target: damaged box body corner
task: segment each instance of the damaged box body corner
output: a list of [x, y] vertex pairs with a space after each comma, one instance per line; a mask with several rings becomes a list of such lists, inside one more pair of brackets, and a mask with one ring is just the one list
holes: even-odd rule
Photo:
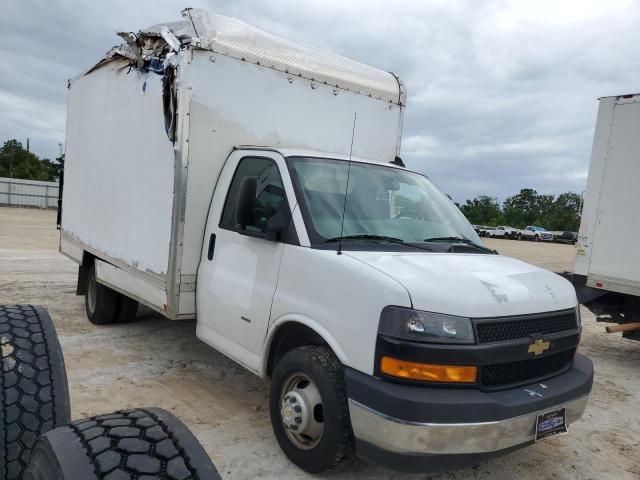
[[[249, 42], [230, 35], [227, 42], [219, 27], [214, 41], [207, 42], [201, 26], [198, 41], [182, 38], [183, 47], [175, 53], [152, 32], [145, 41], [156, 43], [144, 69], [125, 55], [111, 55], [69, 84], [65, 176], [61, 228], [60, 251], [80, 263], [87, 254], [95, 257], [98, 281], [127, 294], [171, 319], [195, 318], [195, 286], [207, 215], [213, 192], [223, 164], [235, 147], [244, 145], [298, 148], [341, 153], [350, 152], [355, 112], [358, 123], [353, 141], [353, 154], [386, 164], [399, 153], [405, 95], [401, 81], [394, 76], [336, 56], [322, 64], [309, 66], [304, 58], [315, 58], [316, 52], [309, 47], [272, 46], [273, 40], [264, 38], [266, 48], [253, 52], [247, 50], [256, 44], [255, 31]], [[370, 84], [349, 83], [349, 74], [357, 79], [358, 68], [374, 70], [375, 75], [362, 75]], [[154, 59], [158, 44], [165, 45], [165, 52]]]

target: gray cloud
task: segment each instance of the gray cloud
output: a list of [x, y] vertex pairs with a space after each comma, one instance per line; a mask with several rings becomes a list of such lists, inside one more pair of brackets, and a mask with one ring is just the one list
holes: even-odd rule
[[[236, 17], [290, 39], [305, 42], [399, 74], [406, 83], [409, 94], [402, 156], [409, 167], [426, 173], [458, 201], [484, 193], [503, 198], [526, 185], [545, 193], [584, 190], [598, 97], [640, 91], [640, 28], [640, 4], [633, 0], [547, 0], [433, 1], [399, 2], [377, 1], [346, 2], [342, 1], [298, 2], [237, 0], [233, 2], [197, 0], [189, 5]], [[67, 79], [80, 73], [118, 41], [115, 30], [135, 30], [159, 22], [179, 19], [180, 3], [158, 0], [90, 2], [75, 0], [9, 0], [0, 19], [0, 113], [0, 140], [29, 137], [35, 153], [52, 158], [64, 136]]]

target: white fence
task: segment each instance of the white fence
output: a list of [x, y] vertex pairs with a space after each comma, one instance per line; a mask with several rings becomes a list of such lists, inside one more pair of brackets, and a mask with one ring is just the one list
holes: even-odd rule
[[0, 177], [0, 205], [7, 205], [37, 207], [42, 208], [57, 208], [58, 204], [58, 193], [59, 187], [58, 182], [50, 182], [38, 181]]

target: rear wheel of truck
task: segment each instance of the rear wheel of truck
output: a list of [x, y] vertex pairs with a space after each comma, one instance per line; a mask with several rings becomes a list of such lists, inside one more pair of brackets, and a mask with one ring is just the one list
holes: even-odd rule
[[350, 420], [342, 365], [329, 349], [319, 346], [305, 346], [293, 350], [284, 355], [276, 365], [271, 380], [269, 396], [271, 422], [277, 441], [287, 457], [300, 468], [310, 473], [318, 473], [335, 467], [352, 453], [354, 441]]
[[90, 269], [87, 276], [87, 285], [85, 299], [86, 314], [91, 323], [98, 325], [102, 325], [114, 323], [118, 319], [120, 312], [120, 294], [109, 288], [97, 282], [95, 264]]
[[42, 436], [34, 447], [29, 465], [24, 476], [24, 480], [111, 480], [140, 478], [175, 480], [197, 479], [202, 480], [215, 480], [221, 478], [202, 446], [189, 429], [177, 418], [167, 411], [156, 408], [142, 408], [86, 418], [56, 429]]
[[118, 323], [122, 323], [131, 322], [135, 320], [137, 315], [138, 307], [138, 302], [120, 293], [116, 292], [119, 297], [119, 303], [118, 312], [116, 320]]
[[38, 436], [70, 421], [70, 407], [68, 387], [63, 356], [51, 318], [43, 308], [29, 305], [0, 306], [0, 480], [21, 479]]

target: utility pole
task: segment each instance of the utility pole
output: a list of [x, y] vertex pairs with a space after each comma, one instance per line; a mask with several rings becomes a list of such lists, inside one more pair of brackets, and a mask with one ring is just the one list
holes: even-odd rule
[[29, 138], [27, 138], [26, 145], [26, 150], [28, 154], [30, 151], [30, 145]]

